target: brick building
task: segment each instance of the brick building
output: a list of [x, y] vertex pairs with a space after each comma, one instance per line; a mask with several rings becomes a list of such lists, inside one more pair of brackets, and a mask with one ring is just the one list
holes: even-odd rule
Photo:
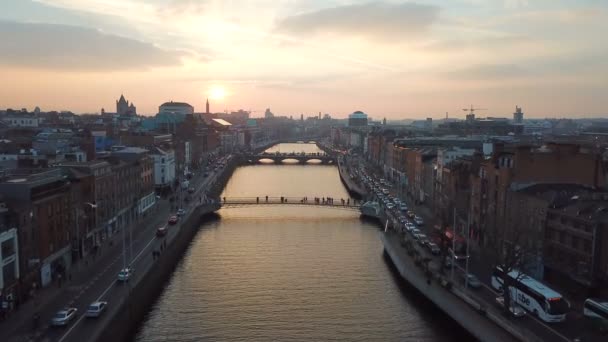
[[6, 199], [11, 217], [11, 225], [17, 228], [19, 245], [20, 292], [22, 296], [29, 292], [35, 282], [39, 286], [47, 286], [60, 274], [64, 274], [71, 264], [71, 236], [73, 232], [70, 219], [71, 205], [71, 194], [69, 181], [64, 178], [60, 169], [51, 169], [43, 172], [24, 174], [14, 174], [9, 176], [0, 183], [0, 193]]

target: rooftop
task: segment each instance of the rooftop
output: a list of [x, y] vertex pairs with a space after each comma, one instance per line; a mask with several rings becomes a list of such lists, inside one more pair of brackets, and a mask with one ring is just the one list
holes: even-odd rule
[[229, 122], [223, 119], [212, 119], [212, 121], [222, 126], [231, 126], [233, 125]]
[[186, 107], [193, 108], [190, 104], [183, 102], [176, 102], [170, 101], [162, 104], [161, 107], [167, 106], [180, 107]]

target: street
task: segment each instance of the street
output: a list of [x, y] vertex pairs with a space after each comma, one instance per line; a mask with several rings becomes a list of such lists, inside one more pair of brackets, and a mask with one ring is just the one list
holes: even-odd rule
[[[128, 261], [129, 250], [133, 250], [133, 259], [129, 264], [134, 270], [129, 281], [124, 283], [117, 281], [117, 275], [124, 267], [122, 237], [121, 233], [114, 236], [112, 241], [100, 250], [99, 255], [75, 265], [74, 278], [63, 281], [62, 288], [56, 291], [53, 298], [36, 309], [32, 305], [23, 307], [19, 315], [26, 318], [18, 321], [15, 315], [15, 322], [8, 320], [0, 324], [2, 341], [86, 341], [88, 336], [99, 333], [95, 330], [104, 327], [105, 320], [110, 320], [119, 306], [118, 304], [128, 296], [132, 284], [137, 282], [153, 265], [154, 261], [151, 251], [160, 251], [163, 243], [168, 248], [181, 227], [181, 220], [175, 225], [169, 226], [167, 236], [158, 239], [155, 234], [158, 227], [167, 226], [167, 220], [171, 213], [169, 201], [159, 200], [144, 219], [133, 228], [133, 246], [125, 246]], [[182, 219], [186, 219], [199, 203], [199, 199], [210, 184], [214, 183], [219, 173], [224, 172], [224, 166], [215, 170], [210, 170], [209, 175], [204, 178], [202, 171], [190, 181], [195, 190], [191, 195], [192, 200], [183, 207], [186, 211]], [[78, 310], [76, 319], [65, 327], [52, 327], [49, 322], [57, 311], [66, 307], [74, 307]], [[89, 304], [99, 300], [109, 302], [106, 311], [98, 318], [84, 318]], [[34, 314], [37, 310], [39, 314], [38, 327], [34, 329]], [[184, 196], [186, 190], [180, 191], [184, 194], [177, 194]], [[44, 297], [37, 301], [44, 302]], [[125, 235], [129, 230], [125, 228]]]

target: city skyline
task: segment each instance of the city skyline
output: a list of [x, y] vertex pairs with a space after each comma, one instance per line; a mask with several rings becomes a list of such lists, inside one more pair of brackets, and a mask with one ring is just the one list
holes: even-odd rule
[[199, 112], [204, 111], [206, 98], [210, 98], [212, 111], [254, 110], [253, 116], [261, 116], [268, 106], [277, 114], [328, 113], [341, 118], [356, 110], [362, 110], [374, 118], [401, 119], [441, 118], [448, 112], [452, 118], [464, 118], [463, 108], [473, 105], [490, 109], [478, 115], [510, 116], [516, 105], [522, 106], [528, 118], [561, 117], [595, 117], [605, 114], [608, 102], [602, 92], [608, 85], [608, 45], [599, 43], [608, 29], [608, 4], [599, 0], [573, 1], [482, 0], [386, 1], [236, 1], [228, 3], [211, 0], [106, 0], [47, 0], [25, 1], [7, 0], [3, 5], [11, 10], [0, 13], [0, 37], [6, 45], [0, 60], [0, 71], [8, 81], [0, 85], [0, 108], [59, 110], [70, 110], [80, 113], [99, 113], [102, 107], [109, 111], [121, 93], [137, 104], [139, 114], [154, 115], [161, 103], [171, 100], [189, 102]]

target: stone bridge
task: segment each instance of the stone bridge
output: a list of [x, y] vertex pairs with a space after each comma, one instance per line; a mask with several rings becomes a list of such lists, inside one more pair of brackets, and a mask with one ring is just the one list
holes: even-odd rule
[[336, 158], [332, 156], [322, 153], [310, 153], [306, 154], [300, 153], [261, 153], [259, 154], [249, 154], [244, 156], [246, 160], [250, 163], [258, 163], [263, 160], [269, 160], [276, 164], [282, 163], [285, 161], [293, 160], [298, 162], [298, 164], [306, 164], [312, 161], [315, 161], [320, 164], [336, 164]]

